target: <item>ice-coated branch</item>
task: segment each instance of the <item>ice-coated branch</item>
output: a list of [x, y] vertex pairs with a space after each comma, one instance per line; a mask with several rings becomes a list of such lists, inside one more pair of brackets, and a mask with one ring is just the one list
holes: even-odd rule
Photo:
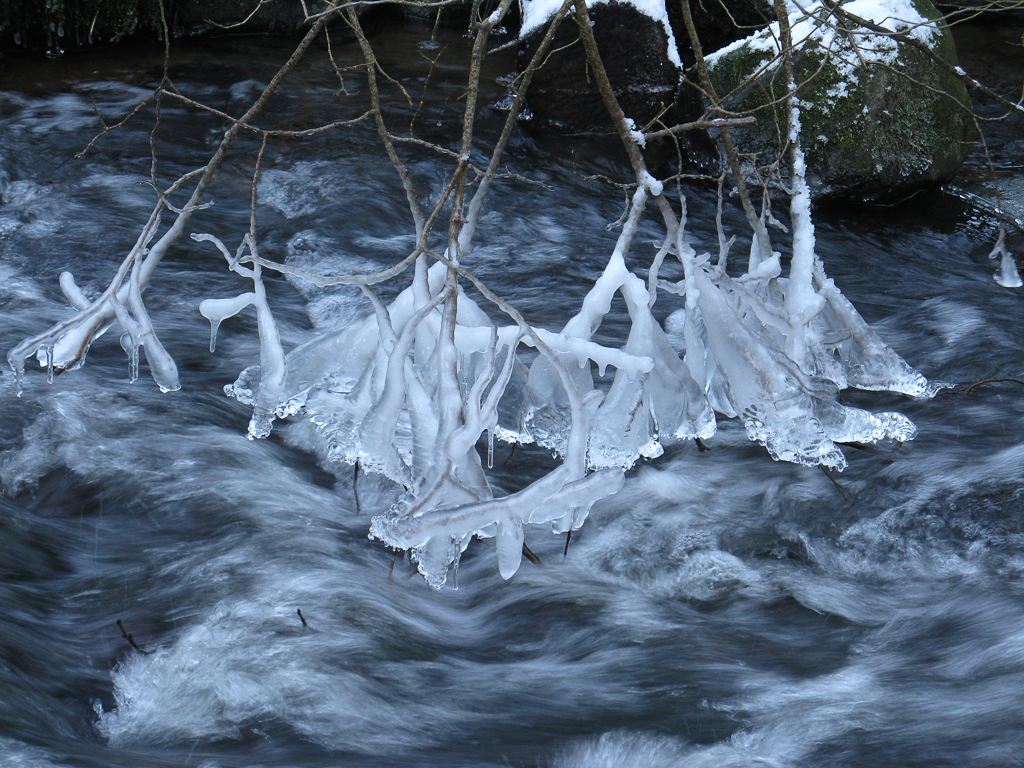
[[74, 317], [20, 343], [8, 353], [8, 361], [20, 381], [24, 372], [25, 359], [45, 347], [48, 372], [71, 370], [82, 364], [92, 342], [107, 329], [118, 314], [118, 308], [130, 302], [129, 289], [123, 282], [129, 271], [141, 259], [135, 279], [139, 296], [144, 291], [159, 263], [171, 245], [181, 237], [193, 213], [198, 210], [207, 189], [239, 131], [259, 114], [286, 76], [294, 67], [330, 18], [329, 14], [318, 19], [260, 95], [241, 118], [227, 129], [215, 153], [203, 169], [195, 188], [169, 228], [152, 247], [147, 249], [148, 243], [156, 234], [162, 212], [167, 205], [167, 196], [193, 173], [187, 174], [174, 183], [168, 191], [161, 194], [138, 240], [101, 296], [86, 308], [78, 307], [78, 312]]
[[1009, 288], [1019, 288], [1024, 284], [1019, 273], [1013, 256], [1006, 246], [1005, 241], [1005, 228], [1000, 221], [996, 245], [989, 255], [990, 259], [1000, 258], [999, 271], [993, 277], [999, 285]]
[[54, 373], [76, 368], [82, 364], [93, 340], [108, 329], [116, 315], [115, 305], [123, 308], [129, 290], [122, 283], [145, 250], [159, 225], [162, 205], [158, 203], [129, 254], [123, 261], [104, 293], [93, 302], [89, 302], [68, 272], [62, 273], [59, 284], [72, 306], [79, 310], [72, 318], [57, 324], [48, 330], [21, 342], [8, 353], [8, 361], [15, 373], [20, 388], [27, 358], [38, 351], [43, 353], [48, 379], [52, 380]]
[[809, 332], [809, 323], [824, 307], [824, 300], [816, 291], [813, 284], [813, 270], [816, 257], [814, 227], [811, 217], [811, 201], [810, 190], [806, 180], [806, 163], [800, 137], [801, 126], [799, 101], [792, 58], [793, 42], [786, 0], [775, 0], [776, 14], [779, 20], [781, 35], [782, 63], [786, 81], [788, 114], [788, 139], [791, 156], [791, 183], [790, 210], [793, 233], [793, 251], [788, 282], [786, 288], [786, 307], [793, 329], [788, 354], [807, 374], [812, 371], [806, 337]]
[[221, 323], [251, 305], [256, 309], [260, 350], [259, 383], [257, 392], [254, 396], [254, 413], [249, 425], [249, 438], [266, 437], [270, 432], [278, 404], [284, 391], [287, 367], [278, 329], [268, 302], [259, 261], [254, 261], [251, 269], [240, 265], [244, 248], [257, 260], [258, 254], [255, 238], [247, 232], [236, 254], [232, 255], [222, 241], [208, 233], [193, 233], [191, 237], [195, 242], [210, 242], [218, 249], [228, 262], [229, 269], [253, 281], [254, 290], [228, 299], [206, 299], [199, 304], [199, 312], [211, 322], [210, 350], [214, 352], [217, 331]]
[[[177, 386], [175, 365], [160, 343], [141, 297], [160, 259], [202, 204], [203, 193], [238, 130], [254, 131], [263, 138], [253, 174], [249, 229], [233, 252], [212, 234], [192, 234], [194, 241], [210, 243], [252, 288], [231, 297], [205, 298], [198, 309], [211, 322], [211, 353], [222, 322], [251, 306], [255, 309], [261, 354], [225, 392], [253, 408], [249, 437], [266, 437], [277, 419], [308, 418], [326, 464], [347, 463], [395, 482], [398, 502], [373, 512], [370, 533], [391, 547], [408, 550], [428, 584], [442, 586], [473, 539], [495, 539], [499, 574], [508, 579], [519, 569], [529, 525], [562, 532], [579, 529], [597, 501], [620, 490], [627, 470], [676, 442], [713, 437], [718, 417], [733, 418], [776, 459], [836, 469], [846, 466], [841, 444], [912, 439], [915, 428], [901, 413], [874, 413], [840, 404], [838, 393], [849, 385], [929, 397], [936, 389], [883, 342], [836, 287], [815, 255], [814, 232], [799, 135], [800, 107], [791, 66], [792, 30], [783, 22], [780, 47], [788, 94], [793, 259], [785, 278], [765, 226], [773, 220], [767, 198], [756, 212], [729, 139], [729, 128], [753, 119], [723, 111], [708, 79], [687, 0], [680, 0], [713, 117], [645, 134], [621, 111], [599, 53], [584, 0], [565, 0], [552, 10], [540, 45], [515, 86], [512, 106], [484, 171], [471, 162], [487, 38], [511, 6], [508, 0], [474, 25], [457, 149], [389, 132], [376, 75], [386, 78], [350, 0], [310, 16], [320, 24], [340, 12], [356, 34], [379, 140], [395, 170], [411, 212], [416, 245], [397, 265], [371, 274], [319, 275], [260, 257], [256, 224], [258, 180], [268, 138], [308, 136], [311, 132], [261, 130], [250, 122], [311, 38], [307, 38], [245, 116], [232, 122], [211, 162], [162, 191], [142, 234], [101, 297], [92, 302], [66, 272], [59, 283], [76, 316], [11, 350], [13, 366], [35, 351], [52, 374], [66, 361], [80, 365], [90, 342], [116, 320], [126, 331], [123, 339], [135, 375], [140, 348], [162, 388]], [[591, 73], [635, 173], [617, 242], [574, 314], [557, 331], [536, 326], [469, 268], [472, 241], [534, 73], [546, 60], [559, 23], [573, 12]], [[718, 180], [717, 263], [687, 238], [687, 203], [678, 175], [675, 196], [648, 170], [641, 149], [648, 139], [711, 126], [719, 131], [727, 166]], [[265, 288], [263, 269], [289, 275], [319, 286], [358, 285], [371, 310], [362, 320], [328, 330], [285, 353]], [[554, 454], [558, 464], [542, 477], [503, 496], [491, 473], [494, 438], [524, 445], [536, 443]], [[437, 150], [450, 169], [431, 211], [424, 208], [397, 146], [409, 142]], [[743, 276], [725, 272], [734, 238], [722, 224], [729, 170], [752, 232], [751, 259]], [[619, 298], [629, 314], [626, 338], [597, 344], [596, 335]], [[651, 202], [665, 229], [654, 254], [636, 243]], [[186, 205], [175, 209], [169, 196], [196, 175], [200, 177]], [[668, 280], [667, 257], [678, 258], [683, 277]], [[177, 217], [161, 235], [160, 215], [169, 211]], [[403, 284], [380, 293], [373, 286], [398, 278]], [[1003, 273], [1013, 261], [1003, 247]], [[445, 232], [433, 231], [443, 215]]]

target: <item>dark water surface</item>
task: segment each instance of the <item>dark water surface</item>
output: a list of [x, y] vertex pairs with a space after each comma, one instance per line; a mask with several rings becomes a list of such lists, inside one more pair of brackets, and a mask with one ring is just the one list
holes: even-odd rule
[[[563, 559], [564, 540], [537, 528], [526, 535], [544, 564], [501, 581], [491, 545], [471, 546], [459, 568], [459, 589], [430, 590], [365, 536], [386, 494], [372, 478], [359, 477], [359, 511], [350, 471], [318, 465], [302, 425], [285, 426], [282, 439], [250, 443], [244, 436], [248, 414], [220, 391], [259, 356], [251, 316], [225, 322], [212, 356], [198, 301], [247, 289], [210, 250], [185, 240], [169, 253], [146, 294], [158, 332], [181, 368], [183, 391], [162, 396], [146, 375], [131, 386], [114, 333], [96, 343], [84, 368], [48, 384], [33, 372], [20, 399], [10, 374], [0, 376], [0, 766], [53, 766], [1001, 766], [1024, 765], [1024, 386], [998, 382], [925, 402], [850, 392], [851, 402], [908, 413], [921, 435], [896, 451], [850, 449], [839, 489], [820, 471], [775, 462], [726, 420], [706, 453], [682, 447], [629, 473], [624, 491], [598, 505]], [[159, 80], [159, 56], [142, 52], [131, 64], [102, 55], [5, 71], [0, 101], [0, 346], [4, 350], [68, 314], [56, 277], [69, 268], [88, 293], [100, 291], [148, 215], [151, 110], [74, 160], [98, 128], [94, 109], [116, 122]], [[932, 379], [964, 384], [988, 377], [1024, 378], [1024, 294], [997, 286], [987, 256], [995, 237], [983, 157], [974, 156], [952, 192], [923, 195], [898, 208], [843, 208], [818, 213], [818, 247], [831, 277], [896, 350]], [[611, 144], [523, 136], [510, 149], [509, 168], [551, 187], [509, 181], [496, 188], [471, 266], [534, 321], [555, 326], [569, 317], [611, 251], [622, 193], [584, 175], [625, 173]], [[263, 255], [325, 270], [371, 270], [401, 259], [412, 243], [403, 195], [368, 123], [302, 143], [278, 141], [267, 150], [258, 233]], [[257, 38], [228, 40], [177, 54], [170, 72], [183, 93], [239, 115], [287, 55], [285, 44]], [[307, 125], [361, 114], [365, 84], [355, 72], [345, 72], [346, 98], [323, 50], [315, 50], [269, 109], [264, 125]], [[286, 347], [369, 311], [352, 291], [318, 292], [274, 278], [269, 287]], [[204, 163], [223, 132], [222, 120], [165, 99], [155, 140], [161, 180]], [[233, 245], [247, 228], [253, 142], [247, 139], [226, 166], [189, 230], [213, 232]], [[453, 36], [416, 118], [421, 137], [453, 146], [464, 73], [454, 65], [466, 42]], [[964, 62], [1009, 88], [1024, 62], [1004, 29], [979, 28], [963, 33]], [[990, 149], [1009, 206], [1024, 208], [1024, 122], [994, 124]], [[389, 37], [381, 60], [390, 75], [421, 88], [429, 68], [415, 46], [427, 33], [412, 31]], [[690, 189], [690, 234], [699, 249], [716, 247], [713, 194]], [[413, 176], [433, 196], [443, 183], [444, 161], [426, 151], [408, 150]], [[541, 468], [545, 458], [521, 449], [498, 469], [498, 482], [514, 487]], [[630, 259], [643, 270], [658, 230], [647, 224]], [[482, 141], [495, 135], [504, 114], [487, 108], [481, 120]], [[392, 88], [385, 95], [408, 121], [417, 107]], [[628, 321], [621, 315], [601, 332], [620, 339]], [[341, 63], [354, 61], [352, 48], [338, 41]], [[495, 84], [484, 95], [490, 105], [503, 96]], [[123, 639], [118, 619], [145, 653]]]

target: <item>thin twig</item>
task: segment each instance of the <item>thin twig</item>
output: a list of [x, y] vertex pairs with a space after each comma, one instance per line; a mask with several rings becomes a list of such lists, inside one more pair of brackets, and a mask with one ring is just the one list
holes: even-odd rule
[[645, 132], [644, 136], [646, 140], [657, 139], [673, 136], [679, 133], [701, 129], [718, 129], [725, 127], [751, 125], [756, 122], [756, 117], [752, 116], [729, 118], [699, 119], [695, 121], [680, 124], [657, 131]]
[[525, 542], [524, 543], [522, 549], [523, 555], [532, 563], [537, 566], [542, 566], [543, 564], [539, 557], [529, 548]]
[[[765, 260], [770, 258], [772, 254], [771, 242], [766, 228], [754, 210], [728, 126], [723, 126], [719, 133], [737, 193], [740, 198], [747, 221], [756, 236], [761, 259]], [[683, 19], [695, 58], [702, 87], [712, 104], [718, 117], [725, 117], [726, 113], [712, 83], [707, 68], [701, 45], [690, 9], [690, 0], [680, 0]]]
[[977, 381], [967, 387], [961, 394], [961, 400], [976, 388], [980, 386], [995, 383], [1015, 383], [1024, 386], [1024, 380], [1013, 378], [990, 378]]
[[424, 218], [417, 191], [406, 166], [397, 154], [388, 129], [383, 118], [376, 76], [379, 66], [372, 48], [360, 24], [358, 16], [350, 1], [344, 6], [344, 18], [356, 35], [363, 56], [371, 102], [372, 112], [377, 130], [386, 152], [401, 180], [413, 220], [418, 240], [424, 236]]
[[358, 462], [354, 462], [353, 485], [353, 491], [356, 508], [356, 513], [361, 513], [361, 507], [357, 483], [359, 475], [359, 466]]
[[152, 653], [152, 651], [148, 651], [139, 646], [134, 639], [132, 634], [127, 632], [120, 618], [116, 622], [117, 626], [120, 628], [123, 638], [128, 641], [131, 647], [143, 655], [148, 655]]
[[840, 485], [824, 465], [818, 465], [819, 468], [832, 483], [838, 491], [844, 500], [849, 500], [847, 496]]

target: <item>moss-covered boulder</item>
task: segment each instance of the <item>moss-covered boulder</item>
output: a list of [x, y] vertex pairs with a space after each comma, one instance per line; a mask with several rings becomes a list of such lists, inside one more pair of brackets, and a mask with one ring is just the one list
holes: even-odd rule
[[[684, 23], [679, 0], [608, 0], [604, 2], [588, 1], [593, 34], [620, 107], [639, 127], [659, 118], [665, 125], [696, 120], [703, 109], [698, 94], [680, 88], [681, 69], [693, 64], [695, 59]], [[612, 134], [616, 133], [589, 66], [576, 24], [569, 21], [560, 26], [544, 66], [534, 74], [527, 99], [536, 126], [565, 133]], [[772, 0], [716, 0], [710, 3], [691, 2], [694, 26], [705, 51], [720, 48], [766, 26], [774, 17]], [[523, 16], [518, 49], [519, 66], [524, 69], [532, 58], [559, 3], [542, 0], [523, 0]], [[677, 153], [674, 142], [670, 149], [673, 156]]]
[[[808, 162], [808, 180], [816, 199], [843, 198], [894, 199], [920, 188], [942, 183], [953, 175], [969, 153], [975, 134], [967, 90], [952, 70], [958, 63], [950, 31], [938, 21], [939, 13], [928, 0], [850, 0], [836, 11], [814, 4], [810, 16], [792, 16], [794, 41], [804, 40], [793, 57], [801, 109], [801, 140]], [[751, 176], [778, 159], [778, 150], [788, 132], [785, 77], [778, 61], [778, 24], [708, 56], [709, 73], [716, 90], [728, 111], [755, 114], [755, 125], [733, 129], [732, 136]], [[877, 34], [873, 26], [882, 26], [899, 35]], [[860, 25], [858, 20], [873, 22], [868, 28]]]

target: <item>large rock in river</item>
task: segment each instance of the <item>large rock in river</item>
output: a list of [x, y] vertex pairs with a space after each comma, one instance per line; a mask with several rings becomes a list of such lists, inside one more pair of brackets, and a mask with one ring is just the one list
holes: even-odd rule
[[[850, 0], [834, 11], [820, 4], [803, 5], [810, 15], [792, 9], [793, 40], [798, 44], [794, 59], [800, 104], [800, 135], [808, 166], [808, 180], [816, 199], [842, 198], [897, 199], [913, 190], [945, 182], [955, 173], [971, 149], [975, 134], [968, 92], [953, 70], [958, 64], [950, 31], [938, 21], [939, 13], [928, 0]], [[754, 126], [733, 129], [731, 133], [748, 171], [774, 163], [788, 130], [784, 76], [778, 61], [778, 23], [708, 56], [710, 78], [729, 112], [753, 113], [758, 120]], [[871, 30], [877, 25], [915, 40], [915, 44]]]
[[[703, 107], [691, 91], [681, 91], [681, 69], [694, 61], [678, 0], [587, 0], [594, 36], [612, 87], [625, 114], [639, 127], [659, 118], [666, 125], [697, 118]], [[589, 67], [576, 24], [569, 18], [560, 27], [544, 66], [535, 73], [527, 98], [530, 110], [543, 127], [569, 133], [615, 133]], [[703, 48], [713, 50], [746, 36], [753, 29], [761, 28], [774, 18], [770, 0], [716, 0], [710, 3], [692, 2], [694, 21]], [[561, 3], [554, 0], [522, 0], [523, 13], [518, 62], [523, 68], [533, 56], [551, 16]]]
[[[613, 0], [590, 8], [594, 35], [613, 89], [625, 114], [639, 127], [674, 107], [678, 95], [682, 64], [663, 8], [660, 20], [640, 10], [632, 3]], [[600, 95], [575, 23], [570, 17], [561, 24], [544, 66], [535, 72], [527, 96], [527, 104], [535, 119], [546, 128], [565, 133], [614, 133], [614, 127]], [[550, 13], [559, 5], [537, 0], [526, 0], [519, 54], [520, 67], [526, 67], [545, 32]], [[672, 114], [664, 117], [668, 122], [674, 118]]]

